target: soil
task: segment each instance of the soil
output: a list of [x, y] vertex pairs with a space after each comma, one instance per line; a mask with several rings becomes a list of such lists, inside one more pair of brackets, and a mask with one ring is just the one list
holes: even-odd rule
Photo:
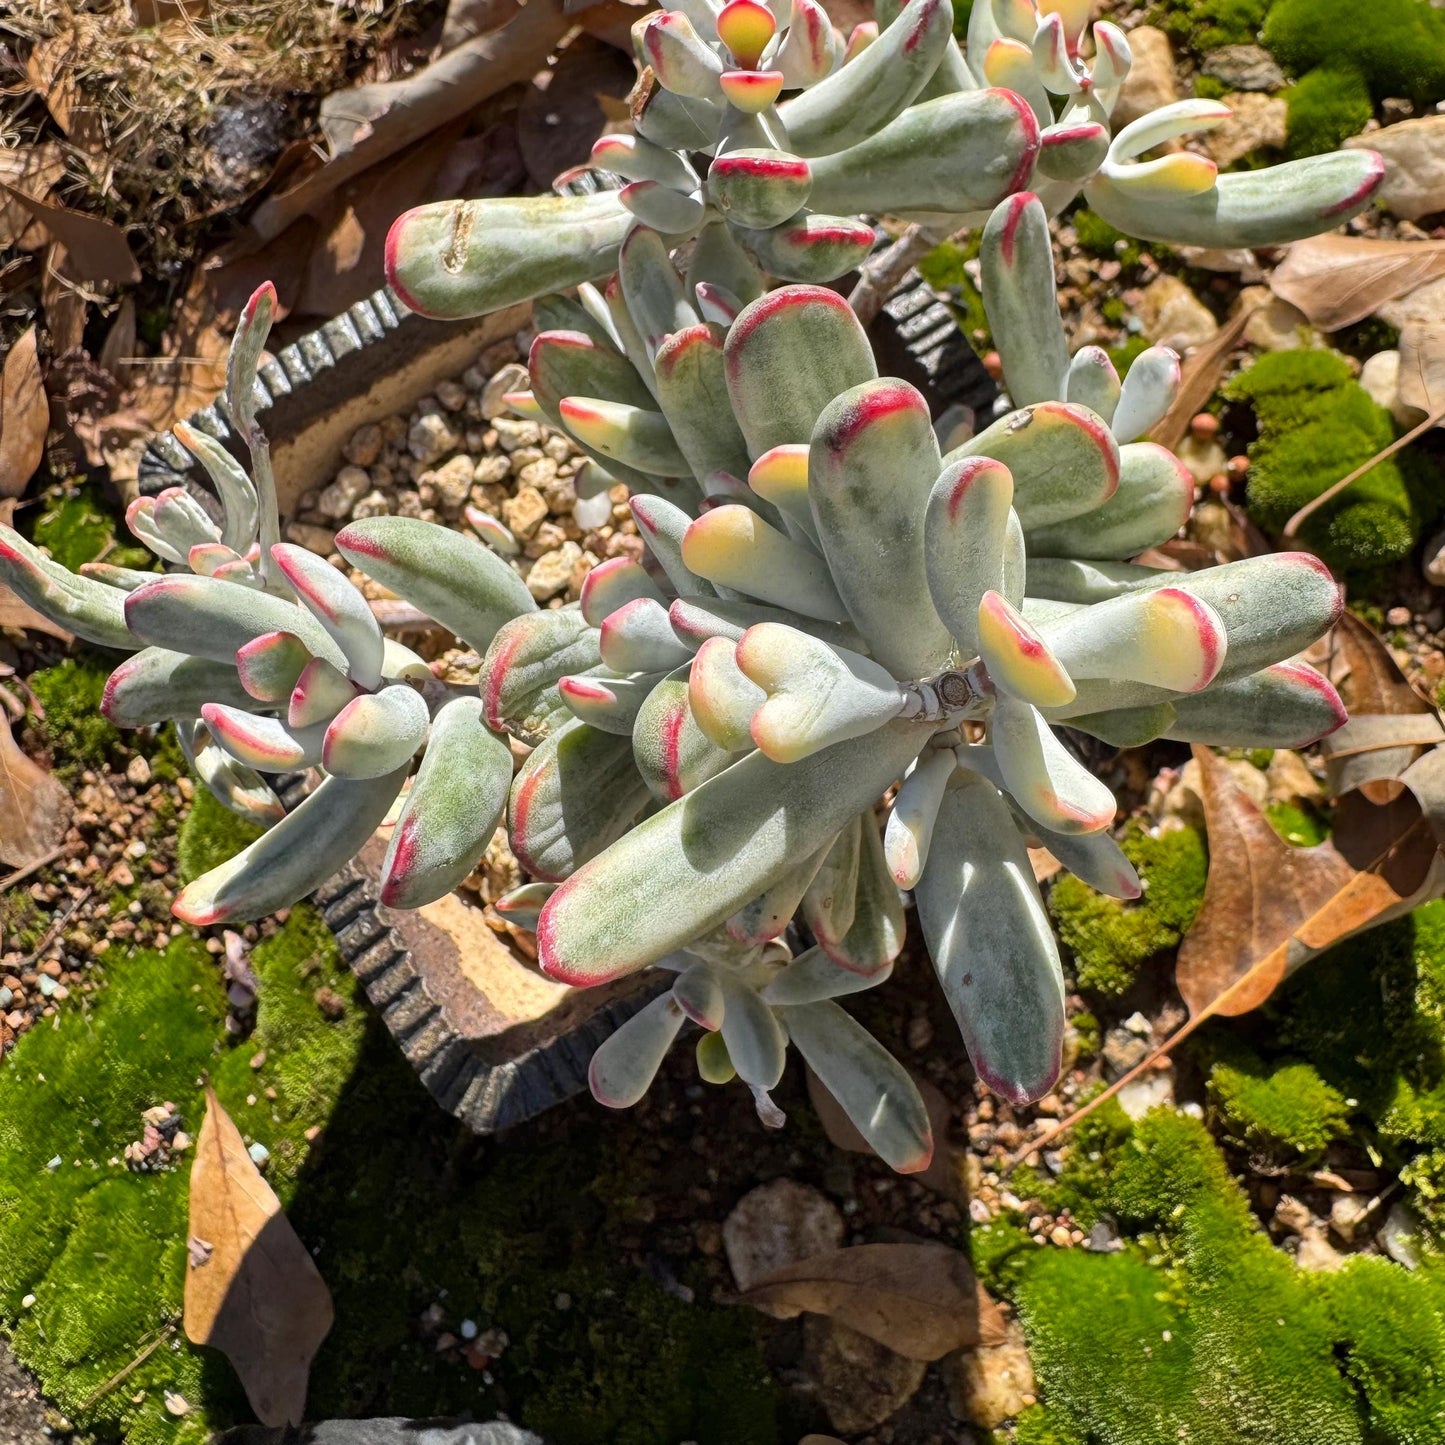
[[0, 1445], [38, 1445], [55, 1440], [60, 1432], [53, 1427], [54, 1413], [46, 1404], [34, 1377], [17, 1363], [6, 1340], [0, 1335]]

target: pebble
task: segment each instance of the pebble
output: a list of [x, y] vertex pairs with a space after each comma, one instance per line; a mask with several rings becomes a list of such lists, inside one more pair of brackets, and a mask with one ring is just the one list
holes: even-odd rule
[[258, 1169], [264, 1167], [270, 1158], [270, 1151], [266, 1146], [258, 1141], [250, 1145], [247, 1151], [249, 1156]]
[[342, 448], [342, 455], [350, 463], [360, 468], [370, 467], [378, 460], [385, 444], [382, 428], [374, 423], [367, 423], [356, 430]]
[[539, 602], [545, 602], [569, 588], [572, 583], [574, 574], [583, 558], [582, 550], [576, 543], [568, 541], [556, 550], [544, 554], [538, 558], [527, 575], [526, 582], [529, 593]]
[[129, 761], [126, 770], [127, 781], [136, 787], [144, 787], [149, 784], [151, 777], [151, 770], [147, 759], [141, 755], [137, 755]]
[[335, 552], [335, 531], [322, 526], [293, 521], [286, 524], [286, 539], [321, 557], [326, 557]]
[[1286, 83], [1285, 75], [1267, 50], [1256, 44], [1234, 44], [1220, 47], [1209, 54], [1201, 67], [1204, 74], [1220, 80], [1236, 91], [1255, 92], [1267, 92], [1282, 88]]
[[1162, 106], [1170, 104], [1178, 98], [1174, 61], [1168, 37], [1162, 29], [1142, 24], [1129, 32], [1128, 40], [1132, 61], [1130, 70], [1113, 109], [1111, 123], [1116, 134], [1119, 128]]
[[457, 451], [462, 446], [462, 439], [445, 417], [438, 413], [418, 415], [411, 423], [407, 433], [407, 446], [411, 455], [425, 466], [430, 466], [449, 453]]
[[322, 490], [318, 498], [317, 509], [328, 518], [339, 521], [351, 519], [355, 505], [372, 489], [372, 477], [366, 469], [358, 465], [350, 465], [342, 468], [332, 483]]
[[1392, 214], [1412, 221], [1445, 209], [1445, 114], [1434, 114], [1388, 126], [1345, 141], [1346, 148], [1364, 147], [1378, 151], [1385, 160], [1385, 175], [1377, 200]]

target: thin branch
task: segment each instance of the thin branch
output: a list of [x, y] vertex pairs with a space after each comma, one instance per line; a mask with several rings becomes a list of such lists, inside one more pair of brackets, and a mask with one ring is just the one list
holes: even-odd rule
[[910, 225], [899, 239], [864, 262], [860, 269], [860, 277], [849, 297], [849, 304], [865, 328], [877, 317], [884, 303], [897, 287], [910, 269], [939, 243], [937, 237], [922, 225], [916, 223]]
[[127, 1365], [104, 1382], [83, 1401], [79, 1408], [79, 1413], [84, 1413], [108, 1393], [132, 1374], [164, 1343], [175, 1334], [176, 1324], [172, 1322], [164, 1327]]
[[1445, 408], [1441, 408], [1430, 415], [1413, 429], [1380, 451], [1352, 472], [1332, 485], [1297, 511], [1284, 526], [1283, 533], [1284, 538], [1294, 538], [1307, 519], [1359, 478], [1426, 432], [1445, 421]]
[[66, 850], [67, 845], [61, 844], [42, 857], [0, 879], [0, 893], [4, 892], [16, 884], [25, 880], [62, 856]]
[[92, 887], [88, 887], [65, 908], [52, 924], [36, 948], [21, 961], [17, 968], [18, 971], [37, 961], [52, 945], [70, 919], [90, 897], [94, 891]]

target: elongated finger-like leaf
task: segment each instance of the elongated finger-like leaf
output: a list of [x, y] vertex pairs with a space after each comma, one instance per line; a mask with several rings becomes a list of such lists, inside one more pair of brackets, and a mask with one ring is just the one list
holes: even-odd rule
[[1179, 388], [1181, 377], [1180, 361], [1177, 353], [1166, 347], [1155, 346], [1147, 349], [1135, 358], [1124, 381], [1112, 421], [1112, 430], [1121, 446], [1147, 434], [1166, 414]]
[[719, 93], [718, 81], [723, 69], [722, 63], [697, 34], [684, 12], [663, 10], [651, 16], [641, 32], [642, 49], [659, 80], [666, 89], [680, 95], [707, 98]]
[[1042, 557], [1035, 554], [1028, 557], [1025, 584], [1029, 599], [1046, 599], [1078, 605], [1083, 605], [1154, 585], [1167, 585], [1178, 580], [1178, 572], [1126, 563]]
[[959, 774], [942, 802], [928, 865], [915, 891], [921, 924], [938, 977], [977, 1073], [991, 1089], [1018, 1106], [1041, 1097], [1051, 1089], [1060, 1071], [1065, 1017], [1062, 967], [1050, 922], [1038, 892], [1028, 855], [1005, 803], [990, 782], [974, 774]]
[[1017, 406], [1064, 400], [1070, 361], [1058, 305], [1048, 218], [1037, 196], [1022, 191], [1005, 199], [994, 209], [983, 231], [980, 258], [982, 269], [982, 296], [1010, 395]]
[[304, 728], [329, 720], [362, 692], [345, 674], [324, 659], [316, 658], [305, 663], [288, 698], [287, 723], [293, 729]]
[[417, 519], [381, 515], [354, 522], [337, 534], [336, 547], [353, 565], [453, 631], [478, 653], [485, 653], [499, 627], [516, 616], [537, 610], [536, 602], [511, 567], [473, 539], [451, 529]]
[[965, 457], [990, 457], [1006, 466], [1013, 476], [1013, 505], [1026, 532], [1088, 513], [1101, 506], [1116, 492], [1120, 476], [1120, 452], [1108, 428], [1096, 414], [1066, 403], [1048, 402], [1007, 414], [944, 458], [950, 464]]
[[841, 296], [818, 287], [796, 286], [773, 291], [746, 306], [728, 333], [725, 349], [727, 385], [732, 404], [753, 459], [782, 444], [809, 444], [818, 416], [836, 395], [877, 376], [871, 346], [857, 318]]
[[924, 521], [928, 498], [942, 463], [926, 400], [907, 382], [885, 379], [857, 386], [834, 399], [819, 416], [810, 441], [807, 487], [816, 528], [850, 617], [867, 640], [870, 652], [897, 678], [921, 677], [943, 664], [954, 645], [947, 628], [932, 607], [924, 554]]
[[877, 240], [871, 227], [848, 217], [804, 212], [769, 228], [736, 228], [739, 241], [768, 273], [791, 282], [819, 284], [834, 280], [861, 265]]
[[253, 715], [241, 709], [215, 703], [205, 703], [200, 711], [210, 733], [218, 745], [238, 761], [262, 773], [290, 772], [321, 762], [325, 728], [319, 725], [293, 730], [274, 717]]
[[1175, 701], [1173, 722], [1161, 734], [1170, 738], [1216, 746], [1302, 748], [1334, 731], [1347, 720], [1346, 710], [1333, 686], [1320, 672], [1301, 661], [1276, 663], [1257, 672], [1216, 685], [1197, 695]]
[[667, 671], [690, 662], [694, 649], [678, 638], [670, 624], [667, 607], [652, 598], [643, 597], [624, 604], [604, 618], [599, 631], [599, 649], [603, 663], [617, 673], [646, 673]]
[[[817, 84], [828, 75], [832, 67], [831, 26], [826, 10], [814, 0], [791, 0], [788, 9], [788, 23], [787, 32], [773, 59], [773, 63], [783, 72], [787, 89], [803, 89]], [[774, 6], [775, 12], [784, 8], [779, 3]]]
[[695, 228], [701, 221], [706, 211], [700, 193], [684, 193], [656, 181], [642, 180], [629, 183], [618, 194], [623, 204], [643, 226], [668, 233], [686, 233]]
[[1030, 554], [1110, 559], [1129, 557], [1172, 538], [1188, 519], [1196, 493], [1194, 479], [1182, 462], [1164, 447], [1148, 442], [1127, 444], [1119, 449], [1119, 484], [1113, 495], [1089, 513], [1026, 532]]
[[689, 163], [675, 151], [658, 145], [640, 136], [616, 133], [602, 136], [594, 143], [591, 153], [591, 164], [631, 180], [654, 180], [684, 191], [694, 189], [699, 183], [699, 178]]
[[285, 816], [285, 810], [276, 794], [258, 773], [235, 760], [212, 741], [203, 723], [177, 722], [176, 731], [182, 750], [196, 773], [213, 797], [229, 810], [247, 821], [269, 828]]
[[567, 431], [606, 458], [647, 475], [678, 476], [689, 472], [689, 464], [679, 447], [666, 417], [659, 412], [590, 397], [567, 397], [558, 405], [561, 420]]
[[1064, 400], [1092, 411], [1112, 426], [1122, 389], [1120, 378], [1108, 354], [1102, 347], [1092, 345], [1081, 348], [1071, 359]]
[[755, 992], [730, 971], [719, 971], [718, 977], [724, 991], [725, 1009], [721, 1024], [721, 1034], [738, 1077], [754, 1087], [769, 1090], [777, 1086], [785, 1067], [787, 1037], [772, 1010]]
[[1039, 707], [1063, 706], [1074, 698], [1076, 687], [1067, 669], [1030, 622], [998, 593], [990, 591], [984, 594], [978, 609], [977, 630], [979, 652], [994, 683], [1016, 698]]
[[619, 255], [619, 281], [627, 312], [637, 329], [650, 359], [665, 337], [678, 330], [698, 324], [699, 318], [688, 299], [681, 280], [672, 263], [667, 243], [656, 231], [646, 226], [636, 226], [629, 235]]
[[529, 742], [539, 741], [557, 721], [562, 705], [556, 689], [561, 676], [585, 674], [600, 664], [599, 635], [576, 609], [562, 608], [528, 613], [500, 627], [484, 658], [478, 681], [488, 725], [496, 731], [509, 731]]
[[773, 1006], [803, 1004], [846, 996], [874, 987], [889, 976], [891, 968], [872, 974], [864, 974], [838, 965], [816, 944], [794, 958], [760, 991], [763, 1000]]
[[932, 1161], [934, 1142], [930, 1120], [919, 1091], [904, 1067], [836, 1002], [821, 1000], [781, 1008], [783, 1021], [794, 1044], [876, 1154], [899, 1173], [908, 1174], [925, 1170]]
[[637, 969], [716, 927], [799, 861], [813, 853], [880, 795], [923, 745], [932, 730], [926, 725], [896, 722], [868, 737], [841, 743], [792, 765], [779, 765], [755, 752], [645, 821], [571, 877], [549, 901], [538, 924], [539, 960], [547, 974], [575, 984], [601, 983]]
[[1030, 817], [1052, 831], [1069, 834], [1098, 832], [1112, 824], [1118, 807], [1112, 791], [1064, 748], [1036, 708], [1000, 694], [991, 717], [989, 737], [1007, 790]]
[[76, 575], [49, 558], [8, 526], [0, 526], [0, 578], [22, 601], [82, 639], [95, 645], [133, 652], [142, 641], [129, 631], [124, 612], [125, 593], [91, 578]]
[[150, 646], [122, 661], [108, 677], [100, 704], [100, 712], [116, 727], [131, 728], [153, 725], [174, 718], [191, 718], [200, 714], [203, 704], [210, 702], [225, 704], [238, 710], [253, 711], [264, 705], [248, 693], [233, 665]]
[[1094, 174], [1105, 160], [1109, 144], [1109, 132], [1106, 126], [1092, 120], [1082, 119], [1065, 119], [1055, 124], [1045, 126], [1040, 135], [1040, 148], [1037, 165], [1040, 175], [1056, 181], [1081, 182]]
[[653, 796], [663, 803], [675, 801], [730, 765], [736, 754], [712, 741], [694, 719], [688, 697], [688, 685], [683, 675], [664, 679], [653, 688], [639, 710], [632, 733], [633, 753], [637, 768]]
[[946, 0], [914, 0], [862, 55], [779, 108], [792, 147], [803, 156], [819, 156], [842, 150], [872, 137], [907, 108], [918, 95], [938, 65], [945, 47], [951, 42], [952, 10]]
[[848, 615], [826, 563], [817, 554], [790, 539], [747, 506], [732, 504], [713, 509], [690, 523], [682, 539], [682, 560], [692, 572], [719, 586], [740, 591], [759, 600], [827, 621], [841, 621]]
[[347, 660], [338, 646], [306, 610], [270, 594], [237, 586], [222, 580], [191, 575], [166, 575], [124, 597], [125, 618], [132, 634], [146, 643], [231, 664], [239, 648], [259, 637], [277, 631], [293, 632], [312, 653], [344, 669]]
[[700, 961], [679, 974], [671, 989], [671, 995], [690, 1020], [707, 1030], [714, 1031], [720, 1028], [725, 1012], [725, 995], [717, 970], [712, 964]]
[[1128, 900], [1140, 897], [1143, 890], [1137, 872], [1112, 836], [1106, 831], [1088, 834], [1061, 834], [1042, 827], [1030, 819], [1030, 825], [1037, 833], [1040, 842], [1066, 868], [1090, 886], [1110, 897]]
[[666, 598], [641, 565], [631, 558], [618, 557], [605, 560], [591, 570], [583, 582], [580, 595], [580, 608], [583, 619], [592, 627], [599, 627], [605, 617], [626, 603], [641, 598], [649, 598], [666, 605]]
[[605, 732], [631, 736], [638, 713], [654, 687], [666, 676], [665, 672], [626, 677], [604, 676], [599, 672], [588, 675], [562, 677], [557, 684], [558, 696], [572, 716]]
[[353, 699], [339, 712], [326, 729], [322, 755], [323, 764], [330, 773], [355, 779], [366, 779], [387, 775], [406, 764], [425, 740], [430, 720], [429, 711], [420, 693], [403, 682]]
[[136, 569], [103, 562], [89, 562], [81, 565], [78, 575], [82, 578], [92, 580], [123, 592], [133, 591], [155, 579], [157, 574], [153, 571]]
[[833, 958], [835, 949], [853, 923], [861, 848], [860, 814], [847, 824], [839, 833], [804, 895], [802, 903], [803, 915], [821, 947]]
[[808, 492], [808, 466], [809, 446], [802, 444], [789, 444], [772, 448], [758, 457], [746, 473], [749, 489], [778, 509], [795, 539], [820, 547]]
[[1383, 182], [1386, 166], [1378, 152], [1361, 149], [1332, 152], [1257, 170], [1240, 171], [1220, 176], [1214, 187], [1192, 195], [1175, 195], [1164, 201], [1151, 191], [1138, 192], [1120, 182], [1125, 166], [1115, 176], [1102, 171], [1084, 187], [1089, 207], [1115, 227], [1142, 240], [1224, 249], [1278, 245], [1336, 228], [1366, 208]]
[[725, 928], [729, 937], [744, 944], [761, 944], [781, 936], [789, 925], [834, 843], [830, 838], [823, 846], [794, 866], [786, 869], [760, 894], [746, 903], [726, 920]]
[[866, 651], [866, 643], [851, 625], [827, 622], [785, 609], [745, 600], [692, 597], [680, 597], [669, 608], [670, 621], [678, 635], [700, 644], [708, 638], [722, 637], [737, 643], [749, 628], [765, 622], [773, 622], [789, 626], [832, 645], [856, 652]]
[[892, 879], [898, 888], [913, 889], [926, 866], [933, 831], [945, 790], [957, 766], [954, 754], [948, 748], [924, 752], [898, 789], [886, 826], [883, 843], [885, 860]]
[[986, 212], [1027, 183], [1039, 150], [1039, 125], [1026, 101], [1007, 89], [992, 89], [951, 94], [910, 107], [883, 129], [847, 149], [812, 159], [814, 181], [809, 204], [817, 211], [840, 215], [894, 211]]
[[688, 680], [689, 698], [693, 717], [697, 725], [717, 745], [732, 753], [753, 747], [751, 728], [753, 716], [766, 700], [767, 694], [744, 673], [737, 663], [735, 644], [721, 636], [706, 639], [693, 657]]
[[599, 397], [640, 407], [655, 407], [653, 396], [631, 362], [623, 354], [582, 331], [556, 331], [539, 332], [528, 353], [528, 371], [533, 395], [553, 425], [561, 425], [560, 403], [564, 397], [578, 395]]
[[183, 922], [198, 927], [261, 918], [306, 896], [348, 862], [385, 818], [406, 777], [405, 767], [386, 776], [359, 781], [331, 776], [296, 809], [239, 854], [187, 885], [172, 905], [172, 913]]
[[519, 928], [534, 929], [541, 907], [555, 889], [555, 884], [535, 882], [521, 885], [505, 894], [494, 903], [495, 910], [508, 922]]
[[220, 539], [232, 548], [244, 551], [255, 537], [258, 519], [258, 500], [254, 484], [243, 467], [218, 440], [182, 421], [173, 428], [174, 434], [202, 464], [215, 487], [222, 504], [224, 520]]
[[512, 779], [512, 757], [506, 742], [486, 727], [480, 699], [462, 697], [444, 704], [433, 721], [426, 752], [396, 825], [381, 869], [381, 901], [390, 907], [415, 908], [438, 899], [457, 887], [477, 865], [503, 816]]
[[513, 851], [528, 872], [546, 881], [559, 882], [626, 833], [652, 797], [634, 765], [632, 738], [604, 732], [581, 723], [572, 723], [555, 730], [534, 750], [514, 779], [509, 802], [509, 834]]
[[715, 219], [704, 225], [695, 240], [686, 280], [688, 287], [696, 296], [700, 312], [704, 309], [704, 297], [697, 289], [703, 285], [725, 292], [738, 303], [738, 309], [760, 296], [765, 289], [764, 279], [756, 266], [737, 243], [726, 223]]
[[675, 590], [682, 595], [706, 598], [715, 595], [715, 587], [687, 566], [683, 554], [683, 540], [694, 518], [665, 498], [650, 494], [630, 498], [629, 507], [650, 553], [661, 567]]
[[380, 683], [383, 642], [380, 628], [365, 598], [343, 575], [317, 555], [295, 544], [277, 543], [271, 549], [272, 556], [298, 597], [346, 655], [348, 676], [359, 686], [369, 690]]
[[769, 228], [780, 224], [798, 213], [806, 203], [811, 186], [811, 167], [802, 157], [768, 149], [748, 150], [744, 149], [717, 157], [708, 169], [708, 193], [718, 209], [736, 225], [754, 228]]
[[672, 333], [658, 348], [655, 360], [657, 397], [678, 448], [693, 474], [701, 478], [717, 470], [745, 475], [749, 461], [746, 443], [731, 410], [726, 381], [722, 329], [701, 324]]
[[659, 86], [652, 88], [635, 120], [637, 133], [658, 145], [672, 150], [691, 151], [706, 148], [715, 143], [723, 112], [721, 105], [709, 100], [684, 97]]
[[997, 592], [1015, 609], [1023, 602], [1024, 550], [1022, 529], [1011, 507], [1013, 491], [1011, 474], [1005, 466], [987, 457], [968, 457], [945, 466], [929, 493], [923, 528], [925, 570], [929, 592], [935, 610], [965, 657], [978, 652], [978, 609], [986, 592]]
[[872, 978], [889, 969], [901, 950], [905, 935], [905, 918], [902, 898], [888, 868], [878, 827], [871, 810], [866, 810], [859, 818], [859, 852], [852, 921], [841, 939], [831, 940], [820, 935], [819, 942], [834, 962], [844, 968]]
[[1077, 714], [1071, 712], [1068, 721], [1070, 727], [1089, 734], [1115, 747], [1122, 748], [1141, 747], [1165, 735], [1176, 715], [1173, 700], [1137, 707], [1121, 707], [1110, 710]]
[[608, 1108], [625, 1108], [637, 1103], [646, 1092], [685, 1021], [685, 1014], [669, 993], [651, 1001], [618, 1028], [594, 1053], [589, 1069], [589, 1088], [594, 1098]]
[[481, 315], [540, 295], [604, 277], [615, 270], [619, 249], [634, 220], [613, 191], [602, 191], [582, 197], [548, 196], [439, 201], [404, 212], [392, 225], [384, 250], [387, 281], [407, 306], [423, 315], [442, 318]]
[[891, 674], [869, 658], [831, 646], [794, 629], [766, 622], [748, 630], [735, 648], [735, 662], [743, 674], [767, 695], [750, 720], [751, 740], [776, 762], [793, 762], [834, 743], [875, 731], [897, 716], [904, 698]]

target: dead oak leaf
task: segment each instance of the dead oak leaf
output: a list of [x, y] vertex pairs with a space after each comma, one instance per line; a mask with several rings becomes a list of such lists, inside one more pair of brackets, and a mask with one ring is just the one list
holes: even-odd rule
[[302, 1423], [311, 1361], [333, 1324], [332, 1298], [307, 1249], [285, 1217], [278, 1198], [259, 1173], [236, 1126], [208, 1086], [206, 1108], [190, 1178], [188, 1239], [209, 1249], [190, 1248], [184, 1295], [184, 1329], [190, 1341], [219, 1349], [230, 1359], [259, 1421], [270, 1428]]
[[1380, 307], [1445, 275], [1445, 241], [1397, 241], [1338, 235], [1322, 235], [1294, 242], [1284, 260], [1268, 279], [1271, 291], [1304, 313], [1310, 323], [1328, 332], [1350, 325], [1375, 313]]
[[4, 713], [0, 713], [0, 861], [21, 869], [52, 855], [63, 842], [71, 820], [72, 804], [66, 789], [18, 747]]
[[1400, 335], [1399, 399], [1404, 405], [1412, 407], [1438, 419], [1445, 410], [1445, 323], [1416, 320], [1404, 325]]
[[931, 1242], [914, 1244], [871, 1244], [836, 1250], [791, 1263], [754, 1282], [740, 1298], [787, 1319], [804, 1311], [829, 1316], [908, 1358], [930, 1362], [960, 1348], [999, 1344], [1006, 1334], [1003, 1316], [977, 1280], [967, 1258], [947, 1245]]
[[8, 351], [0, 375], [0, 498], [19, 499], [43, 459], [50, 414], [38, 354], [36, 328], [32, 325]]
[[64, 247], [75, 277], [85, 283], [113, 282], [119, 284], [133, 284], [141, 280], [141, 272], [123, 230], [112, 222], [34, 197], [0, 179], [0, 187], [8, 198], [18, 204], [38, 222], [56, 244]]

